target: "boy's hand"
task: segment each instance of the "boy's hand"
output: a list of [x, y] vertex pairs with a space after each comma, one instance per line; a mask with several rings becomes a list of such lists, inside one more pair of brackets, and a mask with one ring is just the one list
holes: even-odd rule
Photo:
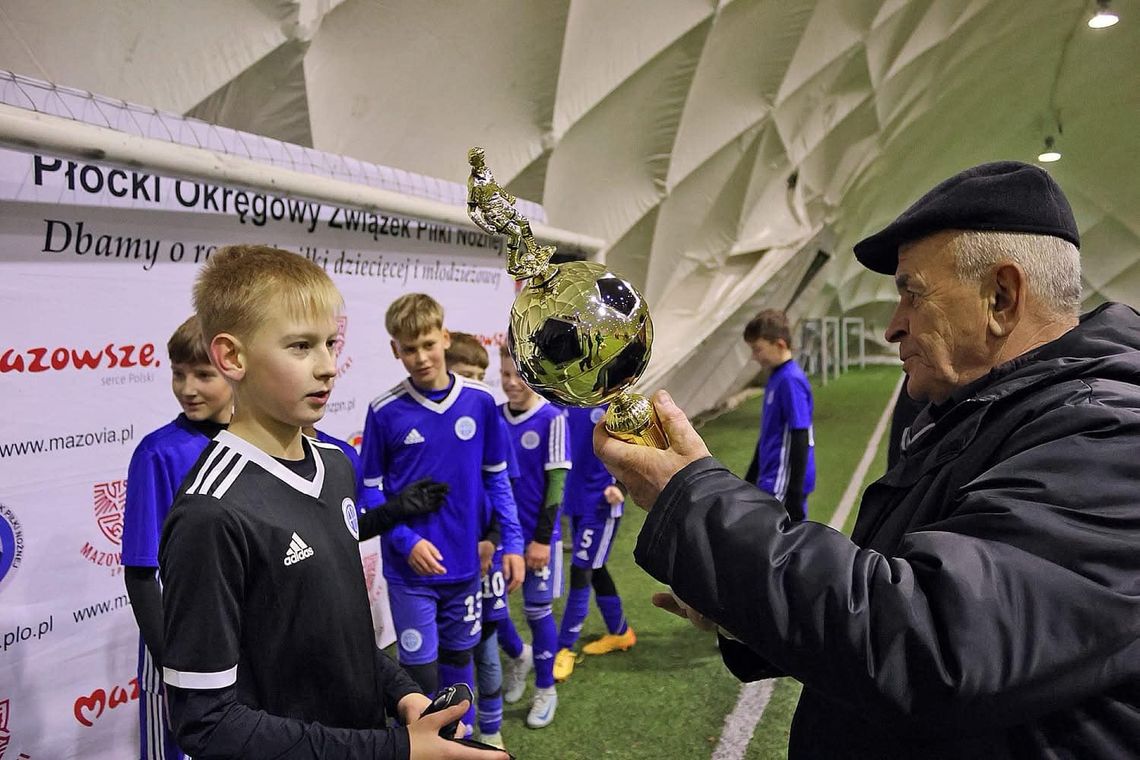
[[[468, 747], [442, 738], [437, 734], [446, 725], [461, 718], [471, 703], [465, 700], [460, 703], [442, 711], [421, 717], [417, 716], [407, 723], [409, 738], [411, 760], [509, 760], [506, 752], [495, 752]], [[461, 723], [457, 733], [467, 730]]]
[[488, 573], [492, 563], [495, 547], [492, 542], [483, 540], [478, 543], [478, 550], [481, 570], [481, 574], [485, 575]]
[[615, 485], [608, 485], [603, 492], [603, 496], [605, 500], [610, 506], [614, 506], [624, 501], [622, 490]]
[[513, 593], [522, 583], [525, 576], [525, 566], [523, 556], [518, 554], [505, 554], [503, 556], [504, 578], [507, 582], [507, 593]]
[[408, 485], [398, 492], [390, 496], [382, 508], [389, 512], [393, 520], [398, 521], [434, 512], [442, 506], [449, 491], [448, 484], [435, 481], [430, 478], [423, 478]]
[[549, 565], [550, 559], [550, 545], [533, 541], [526, 546], [526, 567], [535, 572], [540, 571], [545, 567]]
[[705, 617], [695, 610], [685, 605], [671, 593], [658, 592], [653, 594], [652, 603], [657, 607], [685, 619], [689, 620], [693, 626], [702, 631], [716, 631], [718, 627], [715, 622]]
[[442, 563], [443, 559], [442, 555], [432, 542], [426, 539], [421, 539], [413, 547], [407, 558], [408, 565], [419, 575], [439, 575], [447, 573], [446, 569]]

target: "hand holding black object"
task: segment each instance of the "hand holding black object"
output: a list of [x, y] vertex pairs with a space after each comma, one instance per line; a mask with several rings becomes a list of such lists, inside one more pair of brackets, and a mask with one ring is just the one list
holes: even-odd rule
[[448, 484], [424, 478], [410, 484], [399, 492], [389, 495], [385, 503], [364, 513], [360, 519], [359, 532], [361, 541], [374, 537], [409, 518], [434, 512], [441, 507], [449, 491]]

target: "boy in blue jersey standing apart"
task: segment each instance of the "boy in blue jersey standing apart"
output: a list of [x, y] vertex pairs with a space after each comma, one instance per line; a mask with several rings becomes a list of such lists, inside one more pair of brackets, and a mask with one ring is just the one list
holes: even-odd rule
[[182, 757], [166, 718], [161, 677], [163, 626], [161, 592], [158, 580], [158, 548], [163, 522], [185, 477], [213, 437], [229, 423], [234, 399], [228, 381], [211, 365], [197, 316], [190, 316], [176, 330], [167, 343], [173, 393], [183, 410], [175, 420], [142, 438], [129, 464], [122, 541], [122, 556], [126, 588], [140, 632], [138, 673], [140, 721], [140, 760], [174, 760]]
[[608, 633], [582, 648], [586, 654], [596, 655], [628, 650], [636, 643], [636, 635], [625, 619], [622, 602], [606, 564], [623, 513], [624, 495], [612, 476], [593, 452], [593, 431], [604, 415], [605, 407], [584, 408], [570, 407], [565, 409], [574, 466], [567, 477], [564, 510], [571, 518], [573, 534], [570, 589], [559, 632], [558, 649], [553, 672], [556, 681], [566, 681], [572, 673], [577, 659], [574, 648], [589, 608], [591, 585]]
[[[507, 447], [489, 388], [446, 371], [445, 352], [450, 344], [440, 304], [425, 294], [406, 294], [390, 304], [385, 320], [394, 356], [402, 362], [410, 377], [372, 402], [365, 421], [362, 450], [366, 510], [383, 503], [384, 493], [397, 491], [426, 476], [447, 484], [450, 490], [442, 508], [435, 513], [409, 519], [382, 534], [383, 565], [398, 642], [399, 661], [428, 694], [458, 682], [474, 684], [472, 654], [480, 640], [482, 624], [479, 543], [485, 527], [484, 498], [490, 498], [503, 533], [504, 573], [508, 579], [522, 576], [522, 539], [506, 473]], [[464, 722], [472, 723], [473, 706]]]
[[778, 310], [764, 310], [751, 320], [744, 329], [743, 338], [751, 349], [754, 360], [771, 372], [765, 389], [758, 443], [745, 479], [781, 501], [792, 520], [801, 521], [807, 519], [807, 498], [815, 486], [814, 442], [812, 428], [813, 402], [809, 380], [792, 357], [790, 328], [785, 313]]
[[526, 674], [532, 666], [535, 671], [536, 692], [526, 719], [527, 727], [542, 728], [552, 723], [557, 705], [553, 668], [557, 637], [557, 630], [552, 611], [552, 602], [561, 592], [561, 550], [559, 518], [567, 472], [571, 465], [565, 418], [561, 410], [536, 394], [520, 377], [509, 351], [503, 346], [501, 352], [501, 384], [508, 400], [501, 408], [519, 466], [519, 477], [514, 485], [515, 499], [526, 545], [526, 576], [523, 586], [524, 612], [532, 633], [532, 646], [525, 646], [508, 618], [499, 624], [500, 641], [510, 659], [505, 667], [504, 698], [508, 703], [519, 701], [525, 688]]

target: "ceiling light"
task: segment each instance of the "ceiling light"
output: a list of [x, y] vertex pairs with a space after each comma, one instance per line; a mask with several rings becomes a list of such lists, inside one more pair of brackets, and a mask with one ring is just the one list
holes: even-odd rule
[[1087, 22], [1089, 27], [1095, 29], [1101, 29], [1113, 26], [1119, 21], [1119, 17], [1110, 9], [1108, 0], [1098, 0], [1098, 10]]
[[1044, 144], [1044, 151], [1039, 154], [1037, 158], [1038, 161], [1046, 163], [1058, 161], [1061, 157], [1061, 153], [1054, 149], [1054, 140], [1053, 136], [1046, 136]]

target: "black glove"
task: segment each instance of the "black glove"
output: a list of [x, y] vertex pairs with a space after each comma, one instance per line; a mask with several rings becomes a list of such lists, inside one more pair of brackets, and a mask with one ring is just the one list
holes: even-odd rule
[[410, 484], [400, 491], [388, 496], [385, 503], [368, 511], [360, 518], [359, 531], [361, 542], [374, 537], [409, 518], [434, 512], [441, 507], [449, 491], [448, 484], [424, 478]]

